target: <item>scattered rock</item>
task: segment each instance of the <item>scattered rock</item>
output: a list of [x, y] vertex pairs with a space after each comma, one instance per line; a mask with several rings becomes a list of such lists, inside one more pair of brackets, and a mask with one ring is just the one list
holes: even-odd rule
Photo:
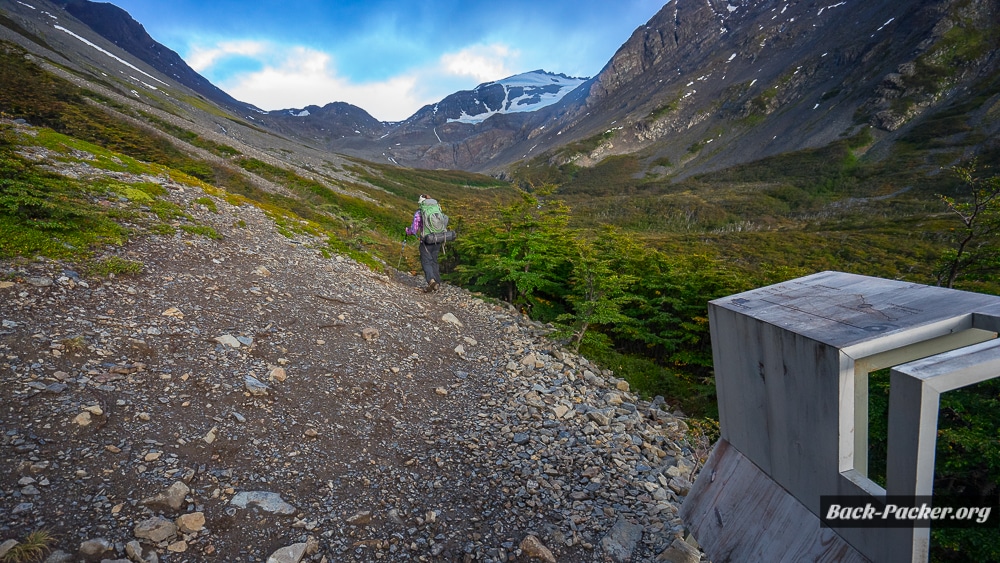
[[611, 559], [617, 563], [626, 563], [630, 562], [637, 545], [641, 541], [643, 533], [643, 527], [637, 524], [632, 523], [620, 517], [606, 536], [601, 541], [601, 545], [604, 551]]
[[214, 443], [218, 438], [219, 429], [216, 425], [207, 432], [203, 438], [203, 441], [208, 444]]
[[0, 544], [0, 560], [15, 546], [19, 543], [17, 540], [9, 539]]
[[556, 563], [556, 558], [552, 553], [538, 538], [533, 535], [529, 535], [522, 540], [520, 547], [524, 554], [533, 559], [538, 559], [550, 563]]
[[345, 522], [351, 525], [356, 526], [365, 526], [371, 523], [372, 519], [372, 512], [368, 510], [358, 512], [351, 516], [345, 519]]
[[281, 383], [285, 382], [287, 378], [287, 374], [285, 369], [281, 367], [272, 367], [269, 372], [268, 378], [272, 381], [275, 381]]
[[179, 531], [188, 534], [198, 532], [205, 528], [206, 519], [203, 512], [194, 512], [179, 516], [175, 521]]
[[126, 543], [126, 554], [133, 563], [159, 563], [159, 558], [155, 549], [151, 547], [142, 545], [139, 541], [134, 540]]
[[162, 509], [179, 510], [185, 503], [185, 499], [191, 489], [181, 481], [175, 482], [163, 492], [152, 497], [147, 498], [142, 501], [143, 504], [154, 509]]
[[111, 553], [115, 547], [108, 540], [101, 538], [84, 541], [80, 546], [78, 552], [80, 557], [87, 561], [91, 561], [95, 562], [100, 561], [105, 558], [105, 555]]
[[[696, 470], [682, 417], [663, 410], [665, 399], [646, 401], [632, 394], [625, 380], [542, 337], [552, 328], [526, 319], [513, 309], [484, 302], [451, 285], [429, 298], [404, 286], [417, 287], [422, 280], [372, 271], [346, 257], [322, 258], [325, 242], [300, 232], [286, 239], [259, 208], [218, 201], [220, 213], [211, 213], [193, 202], [205, 192], [168, 180], [135, 177], [137, 182], [162, 182], [173, 204], [225, 236], [213, 241], [185, 234], [140, 236], [114, 251], [143, 261], [143, 274], [86, 281], [51, 261], [0, 264], [18, 279], [47, 277], [58, 281], [43, 289], [18, 281], [0, 295], [0, 385], [10, 397], [0, 421], [0, 448], [13, 461], [11, 477], [0, 489], [0, 529], [20, 530], [31, 521], [53, 522], [68, 563], [77, 563], [75, 539], [102, 536], [130, 561], [264, 561], [277, 547], [305, 542], [308, 561], [478, 561], [549, 560], [542, 547], [559, 561], [623, 560], [650, 561], [684, 548], [673, 541], [686, 533], [676, 514]], [[129, 173], [116, 172], [115, 182], [128, 183]], [[164, 489], [182, 482], [190, 491]]]
[[217, 342], [225, 346], [233, 348], [240, 348], [241, 344], [239, 340], [235, 337], [229, 334], [226, 334], [213, 339]]
[[269, 386], [249, 374], [244, 377], [244, 384], [247, 391], [254, 396], [265, 396], [269, 394], [270, 390]]
[[156, 516], [141, 522], [134, 527], [134, 536], [139, 539], [147, 539], [155, 543], [162, 542], [177, 535], [177, 526], [171, 521], [160, 516]]
[[266, 512], [287, 515], [295, 514], [296, 510], [295, 507], [284, 501], [279, 493], [256, 491], [237, 493], [229, 503], [240, 508], [256, 507]]
[[701, 559], [701, 554], [699, 550], [682, 539], [678, 538], [665, 550], [655, 559], [658, 561], [663, 561], [669, 563], [698, 563]]
[[300, 563], [306, 554], [307, 543], [298, 543], [279, 549], [269, 556], [267, 563]]
[[460, 328], [464, 327], [463, 323], [452, 313], [445, 313], [441, 318], [442, 321]]

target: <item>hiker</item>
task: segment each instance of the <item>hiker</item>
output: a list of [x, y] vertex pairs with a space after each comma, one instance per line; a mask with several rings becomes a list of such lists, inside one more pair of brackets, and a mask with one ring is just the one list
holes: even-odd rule
[[[436, 243], [425, 243], [425, 237], [432, 232], [431, 221], [424, 217], [433, 213], [441, 214], [440, 207], [436, 200], [430, 198], [422, 193], [418, 198], [418, 208], [414, 214], [412, 225], [405, 230], [407, 235], [415, 235], [420, 239], [419, 250], [421, 263], [427, 285], [423, 291], [430, 292], [437, 290], [441, 283], [438, 260], [444, 241]], [[445, 227], [448, 220], [445, 219]]]

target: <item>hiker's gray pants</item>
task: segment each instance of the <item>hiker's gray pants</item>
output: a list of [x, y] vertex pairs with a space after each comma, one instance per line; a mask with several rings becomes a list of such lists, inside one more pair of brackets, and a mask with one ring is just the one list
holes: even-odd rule
[[424, 272], [425, 280], [428, 284], [432, 278], [439, 283], [442, 283], [439, 271], [439, 266], [438, 259], [443, 243], [433, 244], [427, 244], [420, 242], [419, 249], [421, 264]]

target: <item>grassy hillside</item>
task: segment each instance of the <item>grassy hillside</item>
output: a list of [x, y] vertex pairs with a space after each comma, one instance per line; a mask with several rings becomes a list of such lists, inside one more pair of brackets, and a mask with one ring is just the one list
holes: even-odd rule
[[[99, 252], [100, 244], [118, 244], [143, 232], [122, 227], [114, 214], [89, 201], [115, 193], [116, 188], [67, 179], [44, 171], [44, 167], [24, 157], [25, 147], [44, 147], [52, 158], [74, 159], [74, 150], [101, 157], [87, 164], [139, 173], [169, 175], [181, 182], [223, 192], [231, 198], [263, 208], [287, 233], [302, 231], [328, 239], [328, 250], [342, 252], [378, 268], [391, 255], [397, 259], [404, 227], [409, 223], [418, 193], [430, 193], [458, 212], [470, 215], [514, 194], [509, 185], [481, 175], [449, 171], [401, 172], [398, 168], [357, 161], [337, 176], [314, 170], [309, 179], [293, 169], [247, 156], [238, 148], [203, 138], [195, 132], [155, 117], [140, 107], [122, 106], [44, 71], [14, 45], [0, 43], [0, 117], [44, 128], [41, 134], [30, 138], [13, 134], [10, 125], [4, 127], [1, 147], [6, 215], [0, 216], [6, 236], [0, 250], [0, 257], [36, 255], [84, 260]], [[151, 232], [168, 233], [169, 212]], [[122, 120], [121, 113], [146, 123], [146, 127]], [[222, 158], [199, 158], [195, 147]], [[415, 256], [405, 256], [407, 267], [418, 268]], [[85, 237], [63, 245], [64, 237]], [[136, 207], [150, 207], [143, 197]], [[155, 207], [156, 193], [147, 194]]]

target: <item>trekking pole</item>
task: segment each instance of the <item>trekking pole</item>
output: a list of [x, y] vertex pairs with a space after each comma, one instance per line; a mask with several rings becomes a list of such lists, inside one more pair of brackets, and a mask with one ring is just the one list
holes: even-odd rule
[[397, 265], [397, 270], [399, 270], [401, 265], [401, 263], [405, 249], [406, 243], [406, 237], [405, 233], [402, 242], [401, 251], [399, 259]]

